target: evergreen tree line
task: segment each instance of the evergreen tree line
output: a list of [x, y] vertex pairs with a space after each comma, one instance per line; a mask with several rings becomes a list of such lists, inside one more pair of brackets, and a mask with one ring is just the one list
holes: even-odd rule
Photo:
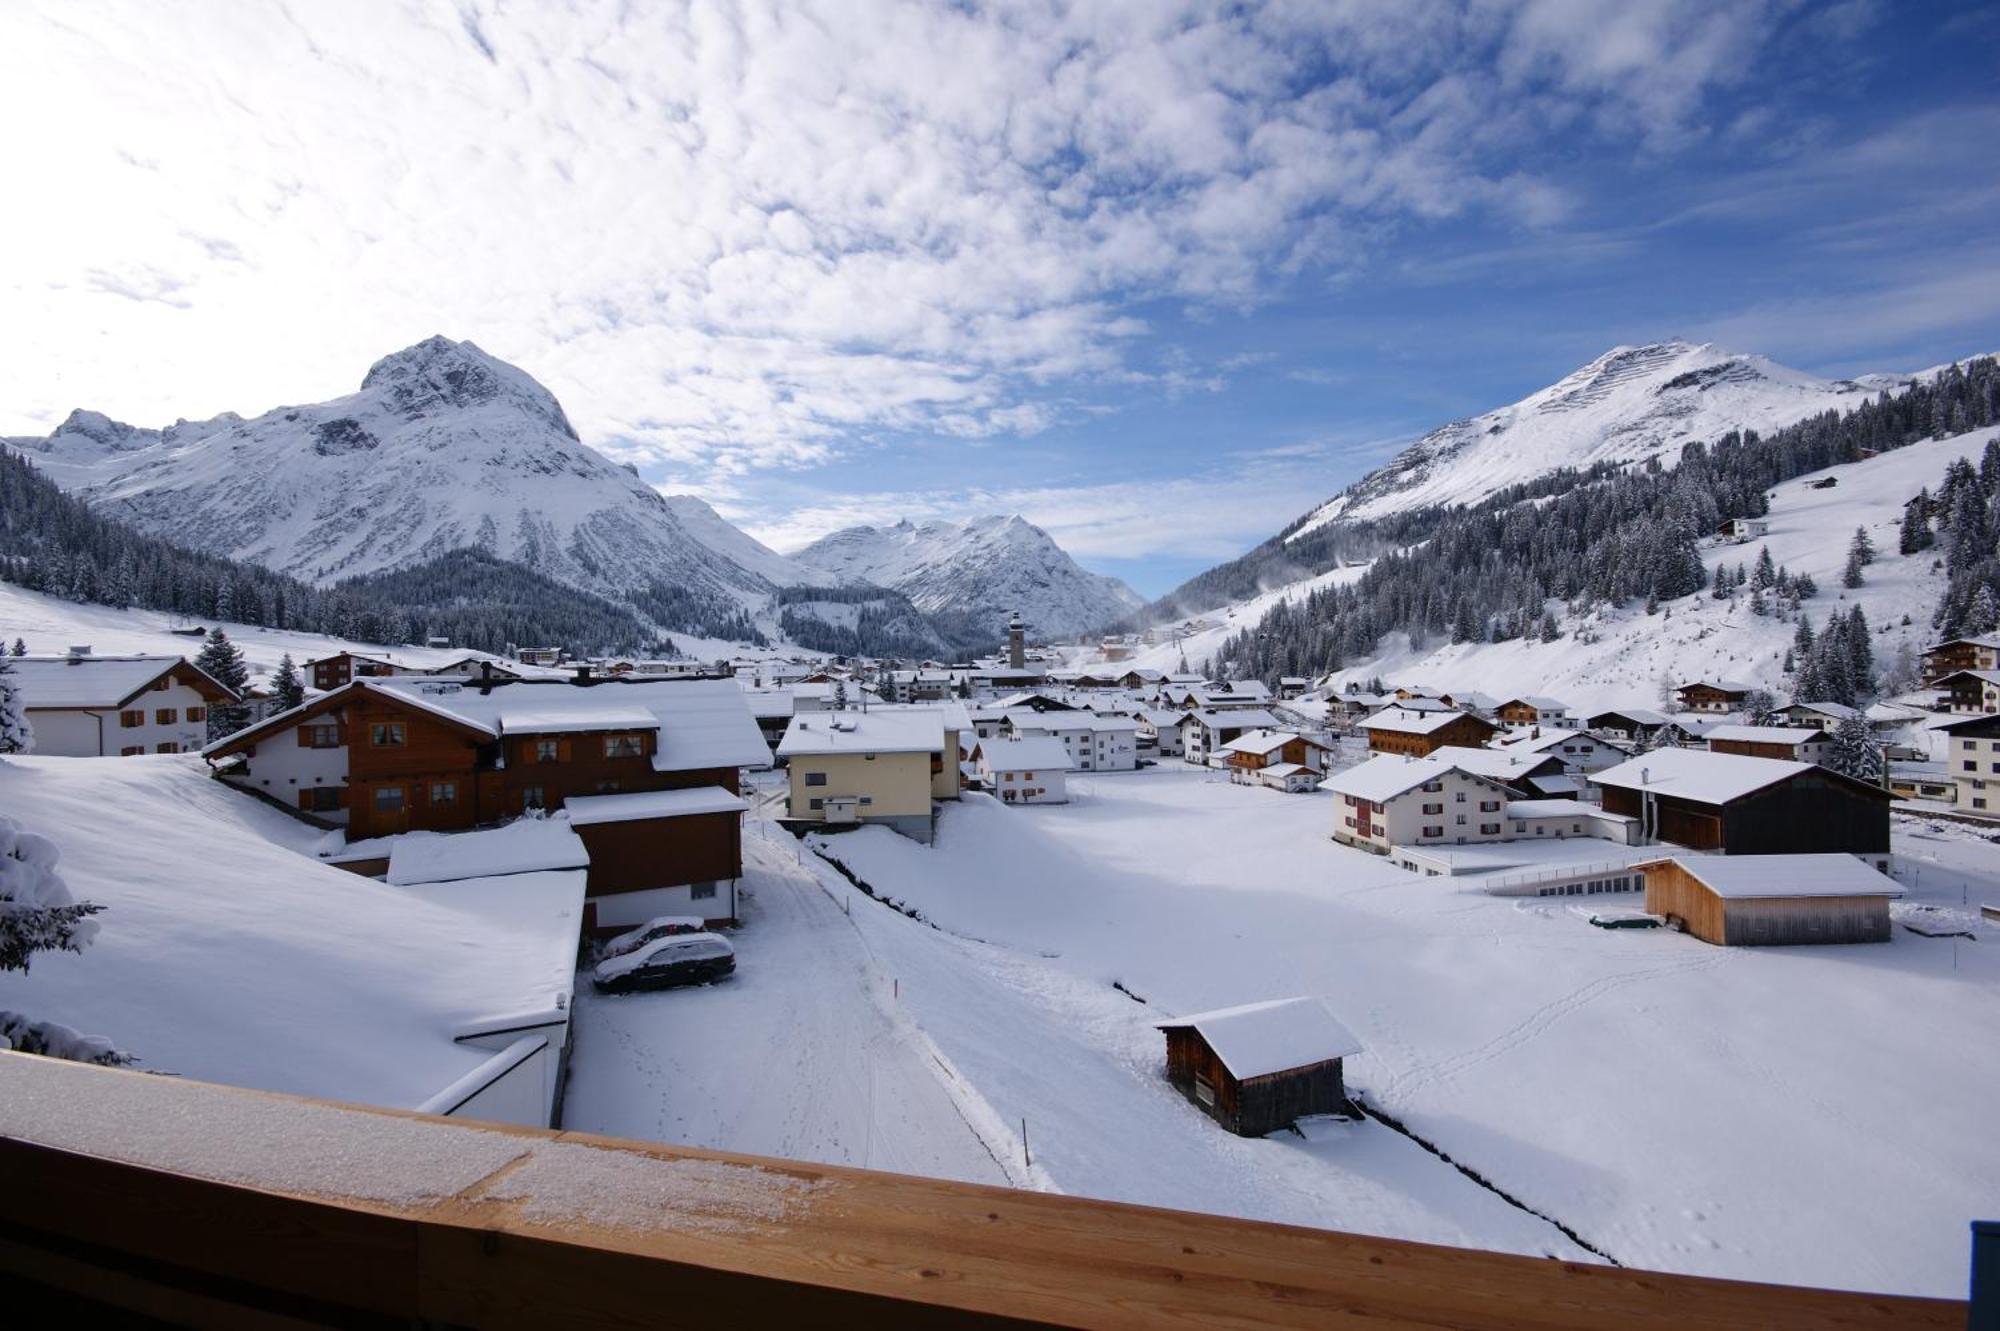
[[[960, 658], [988, 649], [995, 642], [992, 628], [974, 616], [956, 612], [926, 614], [899, 592], [865, 584], [834, 586], [801, 585], [781, 588], [774, 601], [781, 609], [780, 622], [786, 637], [808, 649], [843, 656], [865, 656], [886, 660], [904, 659], [919, 660], [942, 656]], [[792, 608], [815, 602], [859, 606], [853, 627], [835, 624]]]
[[[1281, 675], [1317, 675], [1374, 652], [1385, 634], [1404, 631], [1418, 650], [1435, 641], [1501, 641], [1529, 636], [1554, 641], [1562, 632], [1551, 603], [1562, 602], [1572, 614], [1643, 599], [1651, 608], [1709, 585], [1696, 543], [1728, 519], [1768, 513], [1768, 490], [1784, 480], [1929, 438], [2000, 423], [2000, 364], [1983, 357], [1893, 396], [1885, 393], [1843, 415], [1833, 410], [1764, 436], [1734, 430], [1713, 444], [1690, 443], [1671, 472], [1654, 460], [1634, 468], [1553, 474], [1470, 507], [1436, 508], [1357, 525], [1341, 540], [1374, 542], [1387, 549], [1358, 581], [1280, 604], [1222, 647], [1217, 668], [1274, 682]], [[1976, 506], [1965, 492], [1967, 466], [1950, 489], [1954, 616], [1963, 620], [1982, 585], [1993, 588], [1994, 502], [1974, 471], [1985, 502]], [[1763, 585], [1752, 587], [1753, 607], [1811, 599], [1818, 587], [1770, 569]]]

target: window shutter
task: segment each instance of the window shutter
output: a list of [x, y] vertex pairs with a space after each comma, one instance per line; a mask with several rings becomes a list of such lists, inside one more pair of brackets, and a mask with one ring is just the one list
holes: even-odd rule
[[559, 742], [558, 751], [560, 761], [567, 763], [571, 760], [571, 742], [566, 739]]

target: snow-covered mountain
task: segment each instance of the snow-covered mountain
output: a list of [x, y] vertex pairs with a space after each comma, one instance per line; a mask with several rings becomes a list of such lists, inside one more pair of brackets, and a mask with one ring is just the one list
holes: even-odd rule
[[47, 438], [8, 441], [60, 485], [111, 515], [190, 546], [265, 565], [318, 583], [403, 566], [458, 548], [478, 547], [572, 585], [612, 594], [657, 583], [748, 604], [780, 585], [813, 580], [814, 575], [751, 539], [693, 496], [662, 497], [635, 473], [581, 443], [556, 398], [528, 374], [469, 343], [434, 337], [377, 361], [354, 394], [321, 404], [278, 408], [248, 421], [232, 414], [151, 431], [78, 410]]
[[860, 526], [836, 532], [794, 553], [792, 558], [842, 582], [866, 582], [900, 591], [926, 613], [963, 615], [973, 622], [991, 626], [996, 636], [1009, 615], [1018, 609], [1038, 636], [1060, 637], [1097, 628], [1143, 606], [1143, 599], [1120, 579], [1084, 571], [1046, 532], [1018, 516], [987, 516], [958, 523], [939, 521], [883, 527]]
[[1390, 461], [1305, 517], [1287, 536], [1294, 540], [1335, 520], [1372, 518], [1433, 504], [1473, 504], [1505, 488], [1564, 467], [1585, 468], [1600, 462], [1637, 462], [1656, 455], [1671, 465], [1687, 442], [1712, 441], [1734, 429], [1767, 432], [1829, 409], [1847, 410], [1881, 391], [1896, 391], [1910, 382], [1909, 377], [1872, 375], [1859, 380], [1825, 380], [1762, 357], [1674, 340], [1642, 346], [1620, 346], [1516, 404], [1434, 429]]

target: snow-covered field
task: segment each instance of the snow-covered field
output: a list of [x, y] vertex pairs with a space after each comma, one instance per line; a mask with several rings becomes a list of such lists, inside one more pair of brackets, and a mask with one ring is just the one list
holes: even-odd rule
[[[1924, 938], [1900, 929], [1886, 946], [1720, 949], [1668, 931], [1598, 931], [1562, 904], [1490, 898], [1449, 880], [1421, 880], [1328, 839], [1331, 800], [1234, 786], [1192, 768], [1075, 778], [1070, 806], [1007, 809], [980, 795], [944, 808], [934, 848], [871, 828], [821, 843], [879, 892], [922, 914], [922, 923], [857, 893], [827, 865], [817, 875], [850, 916], [775, 891], [783, 848], [758, 851], [758, 913], [743, 935], [743, 974], [716, 990], [581, 1006], [572, 1126], [917, 1169], [944, 1155], [979, 1164], [963, 1145], [967, 1128], [1017, 1170], [1024, 1122], [1038, 1184], [1079, 1194], [1588, 1260], [1552, 1221], [1625, 1264], [1762, 1280], [1938, 1294], [1963, 1290], [1966, 1223], [2000, 1196], [2000, 1058], [2000, 932], [1976, 922], [1978, 900], [2000, 900], [2000, 855], [1972, 830], [1899, 824], [1917, 890], [1899, 909], [1965, 925], [1979, 941]], [[1149, 1024], [1166, 1015], [1292, 993], [1321, 995], [1366, 1046], [1348, 1065], [1351, 1087], [1547, 1220], [1514, 1206], [1379, 1123], [1313, 1125], [1251, 1141], [1224, 1134], [1162, 1081], [1162, 1040]], [[953, 1113], [911, 1088], [910, 1039], [933, 1043]], [[906, 1104], [887, 1125], [863, 1087], [902, 1087]], [[760, 1076], [767, 1064], [809, 1072], [795, 1081]]]

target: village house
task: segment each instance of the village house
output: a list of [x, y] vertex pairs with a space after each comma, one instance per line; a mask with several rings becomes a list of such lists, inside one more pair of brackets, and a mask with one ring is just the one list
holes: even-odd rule
[[1457, 711], [1419, 712], [1399, 707], [1381, 711], [1361, 723], [1371, 750], [1380, 753], [1422, 756], [1446, 745], [1478, 747], [1487, 743], [1497, 731], [1497, 727], [1481, 718]]
[[1312, 1115], [1354, 1113], [1344, 1088], [1343, 1059], [1361, 1052], [1360, 1043], [1317, 998], [1287, 998], [1198, 1013], [1155, 1023], [1166, 1036], [1166, 1078], [1200, 1109], [1231, 1132], [1256, 1138], [1292, 1125], [1297, 1119]]
[[1719, 530], [1720, 537], [1727, 541], [1740, 544], [1766, 536], [1769, 526], [1767, 520], [1752, 518], [1738, 517], [1727, 520]]
[[767, 744], [774, 748], [782, 738], [794, 714], [795, 702], [792, 691], [786, 688], [750, 688], [744, 690], [745, 703]]
[[[1892, 761], [1887, 764], [1889, 790], [1900, 800], [1927, 800], [1948, 804], [1957, 803], [1960, 789], [1946, 761]], [[2000, 809], [2000, 802], [1989, 807]]]
[[602, 681], [591, 685], [529, 681], [471, 683], [405, 678], [361, 679], [212, 744], [203, 753], [224, 780], [298, 810], [325, 825], [344, 827], [350, 842], [416, 830], [461, 830], [540, 810], [557, 810], [572, 796], [712, 786], [736, 794], [740, 768], [769, 762], [769, 753], [736, 685], [728, 680]]
[[1227, 743], [1252, 730], [1281, 728], [1278, 718], [1266, 709], [1199, 710], [1184, 712], [1179, 727], [1182, 755], [1186, 762], [1200, 766], [1221, 765], [1220, 751]]
[[1491, 709], [1496, 720], [1509, 730], [1526, 730], [1538, 728], [1545, 730], [1563, 729], [1567, 730], [1580, 729], [1581, 719], [1571, 715], [1568, 705], [1552, 697], [1531, 695], [1507, 700]]
[[1956, 789], [1956, 804], [1967, 812], [1990, 816], [2000, 816], [2000, 715], [1983, 715], [1945, 724], [1938, 729], [1948, 737], [1947, 771]]
[[1863, 856], [1885, 871], [1889, 862], [1889, 791], [1816, 764], [1688, 749], [1658, 749], [1596, 774], [1592, 781], [1602, 789], [1604, 810], [1639, 819], [1642, 841], [1663, 840], [1694, 849], [1744, 855], [1840, 852]]
[[888, 672], [878, 690], [886, 700], [901, 704], [944, 701], [957, 696], [957, 682], [951, 672], [942, 670], [908, 670]]
[[1133, 712], [1136, 739], [1141, 753], [1150, 750], [1163, 757], [1183, 755], [1181, 723], [1186, 714], [1172, 709], [1140, 708]]
[[1104, 715], [1082, 710], [1037, 712], [1030, 710], [1017, 710], [1007, 713], [1007, 735], [1014, 738], [1053, 738], [1062, 744], [1069, 755], [1069, 768], [1084, 771], [1125, 771], [1137, 768], [1137, 723], [1129, 717]]
[[1889, 900], [1903, 894], [1892, 879], [1850, 854], [1800, 853], [1733, 857], [1690, 856], [1665, 858], [1637, 865], [1645, 880], [1645, 909], [1709, 943], [1728, 946], [1887, 942], [1890, 936]]
[[1862, 718], [1864, 714], [1858, 709], [1834, 702], [1795, 702], [1781, 709], [1780, 715], [1784, 718], [1785, 724], [1819, 728], [1830, 732], [1845, 721]]
[[1989, 634], [1951, 639], [1930, 646], [1923, 653], [1923, 682], [1927, 685], [1936, 684], [1948, 676], [1966, 670], [2000, 671], [2000, 635]]
[[1585, 718], [1584, 725], [1587, 730], [1626, 741], [1636, 741], [1650, 737], [1673, 722], [1671, 717], [1652, 709], [1630, 707], [1598, 712]]
[[589, 855], [585, 929], [629, 928], [666, 914], [699, 917], [711, 926], [732, 925], [740, 918], [736, 891], [742, 872], [741, 816], [750, 807], [745, 800], [716, 785], [690, 788], [571, 797], [558, 817], [568, 821]]
[[1280, 678], [1277, 696], [1282, 700], [1291, 700], [1303, 697], [1311, 687], [1311, 681], [1304, 677], [1286, 676]]
[[1225, 743], [1221, 749], [1233, 780], [1243, 784], [1259, 784], [1294, 793], [1313, 791], [1325, 772], [1331, 748], [1318, 740], [1289, 731], [1277, 730], [1253, 730]]
[[1559, 730], [1539, 733], [1533, 730], [1497, 741], [1497, 747], [1506, 752], [1558, 758], [1566, 771], [1573, 776], [1585, 774], [1615, 766], [1630, 756], [1628, 750], [1606, 739], [1582, 730]]
[[1386, 856], [1397, 846], [1453, 844], [1504, 839], [1507, 835], [1504, 808], [1516, 795], [1500, 782], [1467, 772], [1448, 761], [1433, 757], [1412, 758], [1383, 754], [1324, 779], [1320, 787], [1336, 795], [1333, 836], [1342, 843]]
[[1571, 773], [1559, 755], [1501, 747], [1483, 748], [1448, 745], [1434, 750], [1429, 756], [1452, 764], [1463, 770], [1505, 785], [1520, 798], [1573, 798], [1585, 792], [1585, 781]]
[[206, 741], [208, 708], [238, 701], [237, 694], [181, 657], [161, 655], [97, 656], [80, 646], [63, 656], [8, 657], [35, 739], [35, 753], [51, 756], [127, 756], [198, 751]]
[[1949, 674], [1934, 682], [1932, 686], [1942, 690], [1946, 707], [1952, 712], [1974, 714], [2000, 712], [2000, 669], [1963, 669]]
[[1766, 726], [1725, 724], [1708, 729], [1705, 738], [1710, 752], [1820, 763], [1832, 747], [1832, 736], [1822, 728], [1802, 726]]
[[934, 826], [934, 799], [957, 798], [960, 786], [960, 734], [970, 728], [962, 708], [878, 707], [795, 717], [777, 751], [788, 765], [788, 816], [795, 821], [819, 823], [832, 827], [879, 822], [915, 839], [929, 842]]
[[1755, 689], [1755, 685], [1729, 680], [1696, 680], [1680, 686], [1675, 691], [1683, 709], [1694, 712], [1712, 714], [1725, 714], [1741, 708]]
[[1011, 739], [980, 739], [973, 750], [972, 763], [984, 788], [1004, 803], [1060, 804], [1067, 802], [1066, 781], [1069, 754], [1060, 741], [1051, 737]]

